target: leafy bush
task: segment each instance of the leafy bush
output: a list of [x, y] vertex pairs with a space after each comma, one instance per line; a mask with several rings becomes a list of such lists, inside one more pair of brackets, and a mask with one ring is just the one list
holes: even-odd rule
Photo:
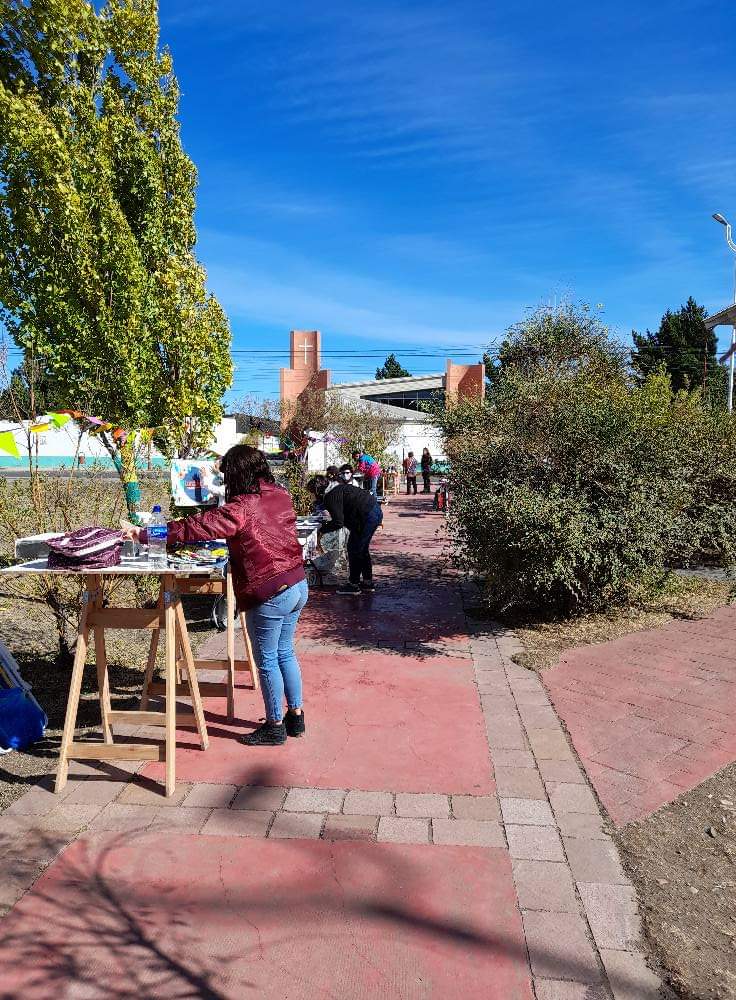
[[306, 490], [307, 477], [305, 467], [298, 459], [285, 462], [280, 474], [274, 471], [280, 481], [288, 490], [291, 496], [297, 516], [305, 516], [311, 513], [314, 503], [314, 496]]
[[660, 588], [672, 559], [684, 564], [708, 551], [726, 565], [733, 563], [736, 526], [736, 424], [709, 407], [699, 393], [673, 392], [667, 375], [651, 374], [638, 386], [630, 379], [625, 350], [588, 310], [565, 306], [558, 310], [540, 310], [509, 332], [485, 402], [461, 401], [436, 416], [444, 428], [453, 492], [451, 522], [459, 563], [487, 579], [490, 602], [498, 609], [536, 609], [551, 614], [569, 614], [630, 600], [633, 594]]

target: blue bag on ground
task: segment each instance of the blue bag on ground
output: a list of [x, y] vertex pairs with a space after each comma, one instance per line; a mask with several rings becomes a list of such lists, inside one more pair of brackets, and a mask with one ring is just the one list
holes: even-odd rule
[[0, 748], [21, 750], [42, 739], [48, 721], [46, 716], [27, 692], [20, 688], [0, 689]]

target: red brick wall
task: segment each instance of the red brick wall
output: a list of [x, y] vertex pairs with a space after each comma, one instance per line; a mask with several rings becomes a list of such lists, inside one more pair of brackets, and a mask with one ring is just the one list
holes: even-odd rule
[[457, 365], [448, 358], [445, 379], [445, 391], [447, 396], [478, 398], [483, 398], [485, 390], [485, 372], [483, 363], [468, 365]]

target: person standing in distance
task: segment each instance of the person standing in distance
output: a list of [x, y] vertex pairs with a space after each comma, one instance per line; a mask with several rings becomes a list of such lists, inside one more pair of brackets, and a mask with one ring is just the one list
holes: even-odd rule
[[430, 478], [431, 468], [433, 460], [428, 448], [424, 446], [420, 462], [423, 481], [423, 493], [428, 494], [431, 490]]
[[377, 486], [378, 480], [381, 474], [381, 467], [378, 461], [370, 455], [366, 453], [358, 451], [354, 451], [352, 455], [354, 467], [364, 475], [364, 489], [368, 490], [374, 497], [377, 496]]
[[404, 469], [406, 480], [406, 492], [408, 496], [413, 491], [415, 496], [417, 493], [417, 461], [412, 450], [404, 460]]

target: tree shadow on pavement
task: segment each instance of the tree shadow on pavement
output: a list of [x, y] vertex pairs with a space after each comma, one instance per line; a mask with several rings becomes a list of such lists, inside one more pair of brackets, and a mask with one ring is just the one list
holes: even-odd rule
[[[272, 841], [275, 865], [262, 867], [242, 884], [236, 866], [253, 840], [172, 832], [164, 839], [153, 831], [140, 830], [89, 836], [69, 849], [0, 926], [0, 1000], [45, 1000], [52, 996], [123, 1000], [201, 997], [210, 1000], [277, 996], [273, 976], [294, 975], [290, 996], [343, 996], [327, 985], [341, 977], [346, 961], [369, 976], [381, 971], [382, 955], [406, 954], [407, 936], [425, 954], [440, 949], [444, 961], [489, 972], [488, 961], [515, 967], [520, 988], [508, 996], [526, 997], [527, 950], [519, 930], [499, 919], [500, 930], [490, 930], [487, 923], [438, 905], [430, 872], [421, 865], [428, 855], [412, 862], [392, 844], [330, 844], [309, 840]], [[587, 981], [591, 968], [562, 955], [535, 953], [554, 978]], [[303, 959], [313, 955], [323, 966], [288, 965], [295, 952]], [[490, 978], [483, 983], [483, 995], [501, 999]], [[188, 869], [193, 857], [204, 861], [207, 871]], [[324, 961], [329, 953], [340, 959], [337, 966]], [[422, 986], [405, 995], [425, 996]], [[352, 879], [354, 867], [361, 866], [362, 877]], [[428, 845], [420, 850], [429, 852], [445, 850]], [[59, 848], [50, 842], [45, 847], [51, 854]]]

